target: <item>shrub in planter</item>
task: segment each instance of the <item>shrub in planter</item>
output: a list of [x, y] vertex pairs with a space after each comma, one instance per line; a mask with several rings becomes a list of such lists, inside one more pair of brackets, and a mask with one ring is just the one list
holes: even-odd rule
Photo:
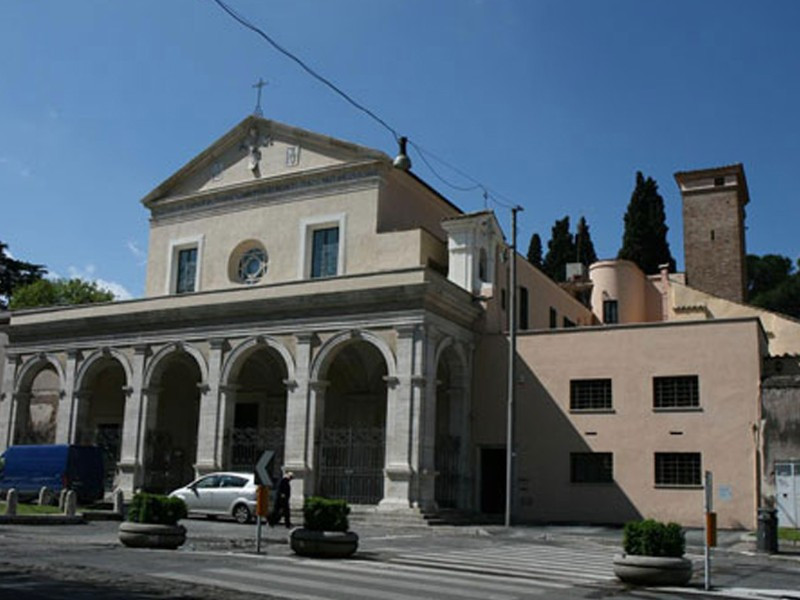
[[692, 562], [682, 557], [685, 551], [685, 537], [681, 526], [675, 523], [663, 523], [650, 519], [642, 521], [632, 521], [625, 525], [623, 536], [623, 554], [614, 558], [614, 572], [621, 581], [638, 585], [685, 585], [692, 577]]
[[127, 521], [122, 523], [119, 528], [119, 539], [125, 545], [131, 547], [166, 548], [174, 549], [182, 545], [186, 538], [186, 531], [184, 527], [177, 524], [179, 520], [186, 517], [188, 513], [186, 505], [182, 499], [152, 494], [140, 493], [135, 495], [128, 510]]
[[652, 519], [641, 521], [632, 521], [625, 525], [623, 535], [623, 549], [626, 554], [646, 556], [681, 557], [685, 552], [685, 537], [681, 526], [676, 523], [669, 523], [665, 524]]
[[350, 508], [344, 500], [329, 499], [321, 497], [310, 497], [305, 499], [303, 508], [304, 524], [304, 528], [315, 531], [347, 531], [349, 528], [348, 516], [350, 512]]
[[318, 497], [310, 497], [305, 499], [303, 508], [304, 522], [304, 527], [295, 529], [291, 532], [290, 537], [291, 548], [295, 553], [305, 556], [332, 558], [343, 558], [351, 555], [357, 550], [358, 542], [358, 535], [349, 530], [348, 516], [350, 512], [350, 508], [344, 500], [335, 500]]

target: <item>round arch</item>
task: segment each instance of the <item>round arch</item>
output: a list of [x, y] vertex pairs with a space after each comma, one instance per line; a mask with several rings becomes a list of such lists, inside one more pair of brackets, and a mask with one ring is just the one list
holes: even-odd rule
[[387, 369], [387, 377], [395, 379], [397, 371], [395, 354], [383, 339], [371, 332], [362, 330], [353, 330], [339, 333], [327, 340], [320, 348], [312, 363], [310, 371], [311, 381], [319, 381], [321, 376], [326, 372], [339, 350], [353, 343], [364, 341], [374, 346], [383, 356]]
[[65, 372], [57, 358], [50, 354], [42, 353], [27, 360], [22, 366], [18, 375], [14, 391], [18, 393], [31, 384], [33, 380], [40, 370], [44, 368], [48, 365], [52, 366], [58, 376], [59, 386], [62, 391], [65, 389], [66, 381]]
[[155, 377], [164, 366], [170, 356], [176, 353], [184, 352], [190, 355], [195, 361], [200, 371], [202, 384], [208, 383], [208, 367], [206, 359], [198, 349], [191, 345], [180, 342], [175, 342], [164, 347], [154, 354], [147, 367], [145, 372], [144, 383], [144, 387], [148, 388], [152, 387], [152, 382]]
[[81, 390], [85, 388], [91, 376], [91, 372], [99, 363], [108, 358], [115, 359], [123, 369], [125, 376], [126, 385], [130, 385], [132, 381], [132, 368], [128, 359], [123, 353], [115, 349], [103, 348], [94, 351], [84, 359], [79, 368], [76, 376], [75, 387], [76, 390]]
[[236, 376], [237, 372], [242, 366], [249, 356], [260, 349], [272, 349], [282, 358], [287, 374], [287, 379], [294, 382], [295, 376], [295, 365], [294, 358], [284, 344], [273, 338], [266, 336], [254, 336], [240, 343], [229, 355], [224, 362], [220, 379], [221, 385], [228, 385]]

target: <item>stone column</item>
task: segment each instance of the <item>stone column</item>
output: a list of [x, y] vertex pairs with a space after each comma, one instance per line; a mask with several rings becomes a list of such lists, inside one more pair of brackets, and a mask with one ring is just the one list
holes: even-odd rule
[[65, 372], [65, 381], [64, 388], [60, 391], [57, 415], [55, 438], [55, 444], [67, 444], [74, 443], [79, 410], [79, 401], [75, 388], [75, 381], [78, 364], [82, 358], [80, 351], [70, 349], [67, 353], [67, 360]]
[[317, 482], [319, 475], [319, 470], [317, 446], [321, 441], [322, 431], [324, 427], [325, 401], [325, 396], [329, 381], [318, 380], [310, 381], [308, 385], [309, 393], [305, 458], [307, 466], [303, 490], [306, 496], [314, 494], [317, 487]]
[[208, 380], [199, 385], [201, 392], [199, 411], [197, 443], [197, 453], [195, 467], [196, 476], [223, 469], [222, 464], [216, 460], [220, 455], [218, 448], [224, 443], [224, 437], [219, 434], [220, 428], [220, 421], [223, 417], [223, 396], [220, 391], [223, 355], [228, 343], [223, 339], [211, 339], [210, 346]]
[[435, 511], [437, 507], [435, 496], [435, 480], [436, 474], [435, 459], [437, 399], [437, 385], [438, 365], [436, 359], [436, 348], [438, 337], [431, 332], [425, 339], [425, 354], [424, 358], [425, 372], [425, 381], [420, 390], [422, 398], [419, 422], [419, 446], [420, 450], [418, 468], [417, 500], [419, 507], [426, 511]]
[[471, 509], [476, 508], [474, 487], [475, 481], [473, 464], [473, 455], [470, 450], [472, 446], [472, 396], [474, 344], [470, 343], [464, 345], [466, 361], [462, 377], [460, 403], [462, 408], [459, 414], [460, 421], [459, 426], [461, 439], [460, 444], [459, 465], [460, 483], [458, 495], [458, 507], [465, 509]]
[[301, 507], [304, 497], [311, 494], [313, 488], [311, 467], [309, 458], [314, 448], [314, 440], [313, 429], [309, 428], [310, 410], [309, 372], [311, 359], [311, 347], [316, 337], [313, 333], [295, 334], [296, 341], [295, 362], [295, 379], [285, 381], [287, 388], [287, 404], [284, 455], [284, 467], [294, 473], [293, 492], [291, 499], [292, 507]]
[[418, 444], [419, 427], [420, 387], [425, 384], [421, 375], [422, 353], [422, 341], [418, 335], [416, 326], [403, 326], [397, 328], [396, 367], [397, 378], [387, 378], [386, 462], [384, 484], [384, 497], [379, 504], [379, 509], [390, 510], [404, 510], [410, 508], [413, 497], [412, 480], [415, 473], [412, 467], [412, 448]]
[[14, 396], [14, 381], [19, 359], [17, 355], [7, 354], [5, 358], [5, 367], [3, 373], [2, 387], [0, 389], [0, 452], [4, 451], [7, 447], [11, 445], [14, 432], [13, 409], [15, 401]]
[[120, 460], [118, 464], [118, 486], [128, 498], [143, 484], [143, 454], [145, 405], [144, 388], [144, 377], [146, 362], [149, 352], [149, 346], [143, 345], [134, 348], [134, 358], [132, 366], [132, 379], [129, 386], [124, 390], [126, 394], [120, 456]]
[[215, 461], [223, 469], [229, 468], [229, 461], [230, 451], [233, 440], [232, 436], [235, 411], [235, 404], [237, 392], [240, 386], [231, 384], [221, 384], [219, 385], [220, 405], [220, 417], [217, 424], [216, 437], [219, 442], [216, 447]]

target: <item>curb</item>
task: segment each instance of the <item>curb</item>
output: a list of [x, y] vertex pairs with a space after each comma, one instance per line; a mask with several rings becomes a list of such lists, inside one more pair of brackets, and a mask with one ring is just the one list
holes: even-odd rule
[[85, 524], [86, 521], [82, 515], [71, 516], [54, 514], [55, 515], [0, 515], [0, 525], [5, 524], [34, 525], [72, 525]]

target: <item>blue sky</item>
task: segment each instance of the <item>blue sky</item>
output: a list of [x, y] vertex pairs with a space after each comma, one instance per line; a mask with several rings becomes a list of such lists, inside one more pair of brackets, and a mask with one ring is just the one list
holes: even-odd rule
[[[584, 214], [600, 257], [615, 257], [621, 243], [623, 217], [638, 169], [655, 178], [665, 199], [671, 250], [683, 268], [680, 202], [673, 172], [743, 162], [752, 198], [747, 211], [747, 250], [753, 254], [778, 253], [797, 259], [800, 204], [795, 179], [800, 172], [800, 2], [713, 0], [356, 0], [226, 0], [234, 8], [413, 141], [525, 209], [519, 216], [520, 249], [525, 252], [531, 233], [538, 232], [546, 244], [554, 220], [569, 214], [573, 227]], [[394, 153], [395, 140], [384, 128], [348, 104], [222, 12], [211, 0], [73, 0], [3, 0], [0, 22], [0, 238], [17, 258], [42, 263], [59, 276], [77, 275], [118, 285], [134, 297], [143, 295], [149, 215], [139, 202], [148, 192], [252, 111], [256, 100], [251, 84], [261, 77], [269, 81], [262, 101], [265, 117]], [[485, 207], [481, 192], [457, 192], [440, 181], [414, 153], [414, 171], [467, 211]], [[440, 165], [440, 175], [463, 187], [471, 183]], [[509, 211], [491, 204], [508, 232]]]

